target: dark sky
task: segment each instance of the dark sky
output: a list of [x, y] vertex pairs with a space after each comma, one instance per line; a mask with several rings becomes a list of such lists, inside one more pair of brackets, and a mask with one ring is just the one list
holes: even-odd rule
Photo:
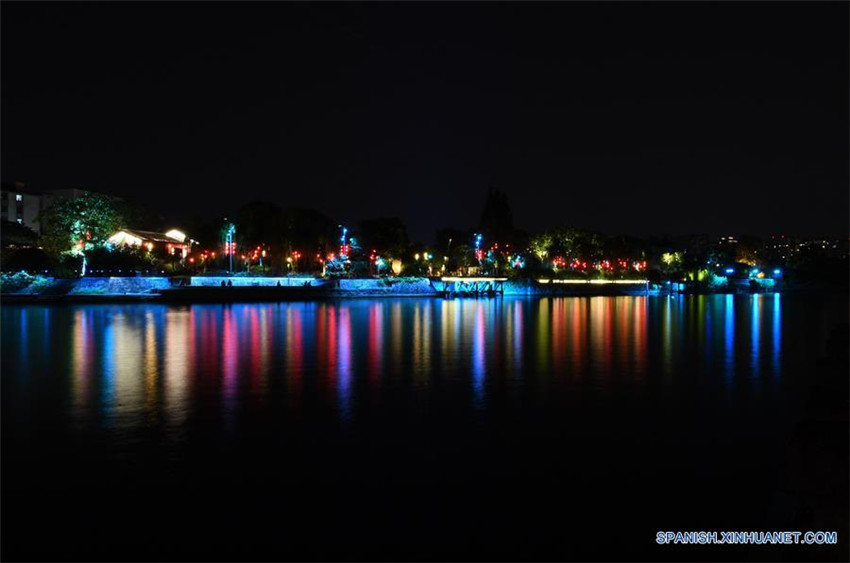
[[416, 238], [429, 241], [439, 226], [474, 227], [489, 185], [507, 191], [518, 226], [531, 230], [563, 224], [639, 235], [688, 232], [768, 234], [772, 232], [848, 234], [848, 3], [467, 4], [103, 3], [82, 5], [2, 2], [2, 175], [41, 188], [84, 187], [133, 198], [159, 207], [176, 220], [186, 213], [228, 214], [252, 198], [315, 208], [344, 221], [398, 214]]

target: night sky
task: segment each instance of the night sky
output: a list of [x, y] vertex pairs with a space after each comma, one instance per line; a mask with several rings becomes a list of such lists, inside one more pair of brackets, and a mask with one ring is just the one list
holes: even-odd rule
[[2, 173], [4, 181], [24, 181], [36, 189], [81, 187], [133, 198], [161, 209], [176, 222], [189, 214], [228, 215], [253, 198], [315, 208], [345, 222], [380, 216], [401, 216], [414, 238], [428, 242], [439, 227], [474, 228], [488, 186], [507, 191], [518, 227], [533, 230], [561, 224], [639, 235], [700, 232], [768, 235], [775, 232], [848, 236], [848, 3], [463, 4], [99, 3], [89, 5], [2, 2]]

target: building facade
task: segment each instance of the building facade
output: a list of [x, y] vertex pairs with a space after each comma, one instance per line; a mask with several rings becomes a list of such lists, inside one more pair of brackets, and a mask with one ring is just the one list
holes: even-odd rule
[[24, 225], [38, 234], [41, 234], [41, 227], [38, 217], [43, 207], [43, 195], [32, 192], [22, 182], [15, 182], [11, 184], [4, 183], [0, 192], [0, 219]]
[[179, 256], [182, 261], [191, 251], [192, 245], [197, 243], [181, 232], [175, 229], [162, 233], [132, 229], [123, 229], [110, 237], [106, 242], [114, 248], [141, 248], [149, 252], [163, 252], [168, 255]]

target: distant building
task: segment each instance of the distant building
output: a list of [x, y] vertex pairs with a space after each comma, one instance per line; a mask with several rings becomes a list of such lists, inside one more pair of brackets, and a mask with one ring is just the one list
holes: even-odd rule
[[43, 195], [32, 191], [22, 182], [7, 183], [3, 182], [0, 194], [0, 218], [26, 226], [38, 234], [41, 234], [41, 225], [37, 218], [43, 207]]
[[[40, 213], [51, 206], [58, 199], [75, 199], [94, 192], [77, 188], [36, 191], [29, 187], [24, 182], [3, 182], [0, 194], [0, 219], [18, 223], [31, 229], [38, 234], [42, 234], [42, 226], [38, 218]], [[115, 200], [120, 200], [121, 198], [110, 196]]]
[[169, 255], [178, 255], [184, 260], [191, 251], [191, 246], [197, 243], [179, 230], [173, 229], [165, 233], [130, 229], [122, 229], [107, 239], [107, 243], [117, 248], [142, 248], [150, 252], [155, 250], [162, 251]]

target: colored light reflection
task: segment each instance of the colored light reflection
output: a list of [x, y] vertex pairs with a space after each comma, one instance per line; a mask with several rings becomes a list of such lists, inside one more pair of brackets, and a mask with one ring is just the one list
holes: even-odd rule
[[782, 306], [781, 295], [778, 293], [773, 294], [772, 321], [772, 355], [771, 353], [773, 375], [776, 376], [780, 374], [781, 335], [782, 331]]
[[734, 376], [735, 368], [735, 320], [734, 295], [726, 295], [725, 299], [724, 316], [725, 320], [724, 337], [724, 353], [726, 369], [726, 373], [729, 377]]
[[761, 335], [760, 331], [761, 325], [762, 300], [760, 295], [756, 294], [752, 296], [751, 317], [751, 364], [753, 377], [758, 377], [760, 369], [760, 343]]
[[[31, 376], [53, 349], [62, 351], [60, 374], [70, 412], [119, 430], [156, 426], [175, 436], [185, 431], [187, 419], [197, 415], [224, 422], [224, 428], [238, 429], [240, 421], [272, 408], [291, 410], [325, 408], [347, 422], [355, 421], [370, 408], [381, 408], [402, 389], [415, 405], [428, 405], [430, 395], [462, 389], [469, 408], [486, 408], [505, 387], [518, 401], [531, 389], [542, 398], [590, 389], [606, 392], [619, 385], [680, 384], [683, 377], [734, 377], [736, 357], [745, 369], [751, 360], [753, 375], [768, 369], [779, 375], [782, 361], [783, 323], [792, 318], [779, 293], [771, 296], [569, 297], [430, 300], [410, 299], [236, 305], [80, 307], [48, 311], [34, 309], [23, 315], [18, 308], [4, 314], [6, 335], [26, 327], [29, 335], [15, 340], [18, 356], [6, 353], [3, 366]], [[45, 339], [39, 330], [53, 332]]]
[[169, 424], [179, 427], [184, 421], [190, 408], [189, 380], [194, 372], [194, 365], [189, 352], [194, 349], [194, 341], [189, 311], [183, 310], [174, 310], [166, 314], [164, 374], [164, 405]]
[[474, 324], [473, 339], [472, 374], [474, 398], [476, 406], [483, 406], [484, 390], [484, 383], [486, 375], [486, 353], [485, 330], [484, 307], [479, 305], [476, 312]]
[[351, 411], [352, 362], [351, 322], [349, 309], [344, 306], [340, 308], [338, 318], [338, 343], [337, 376], [338, 406], [343, 417], [350, 417]]
[[71, 362], [72, 370], [71, 374], [73, 405], [83, 411], [88, 405], [91, 393], [94, 362], [94, 336], [92, 328], [91, 309], [77, 309], [74, 314], [71, 350]]
[[123, 430], [131, 429], [142, 423], [142, 414], [145, 404], [144, 377], [139, 375], [144, 373], [143, 361], [144, 329], [144, 319], [121, 312], [113, 317], [112, 323], [113, 341], [112, 347], [104, 341], [104, 355], [109, 354], [111, 349], [113, 368], [113, 384], [111, 402], [108, 407]]
[[103, 345], [102, 357], [100, 399], [105, 416], [110, 413], [114, 396], [115, 364], [116, 343], [115, 338], [115, 324], [111, 322], [106, 324], [103, 333], [102, 341]]
[[368, 314], [368, 366], [367, 368], [370, 380], [374, 384], [378, 384], [381, 375], [383, 370], [383, 349], [384, 337], [383, 314], [383, 303], [377, 302], [369, 307]]

